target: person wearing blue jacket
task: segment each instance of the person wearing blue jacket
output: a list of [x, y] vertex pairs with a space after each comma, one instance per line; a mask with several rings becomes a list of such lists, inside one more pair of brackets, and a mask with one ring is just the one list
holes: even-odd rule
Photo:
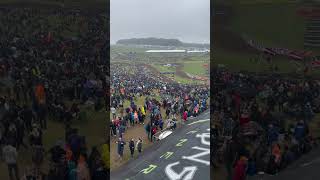
[[302, 141], [306, 134], [306, 130], [305, 125], [303, 121], [304, 120], [300, 120], [296, 125], [296, 126], [294, 130], [294, 134], [293, 134], [296, 140], [300, 142], [301, 141]]
[[120, 159], [121, 157], [121, 160], [123, 156], [124, 146], [126, 143], [121, 139], [123, 138], [119, 138], [119, 141], [116, 142], [118, 146], [118, 153]]
[[134, 114], [132, 110], [129, 115], [130, 122], [131, 126], [134, 126]]
[[255, 161], [251, 158], [250, 157], [248, 162], [247, 169], [247, 175], [250, 176], [254, 176], [256, 173], [256, 166]]
[[279, 134], [279, 132], [277, 128], [272, 125], [274, 124], [270, 124], [268, 130], [267, 134], [268, 136], [268, 143], [269, 145], [278, 140]]
[[77, 180], [77, 172], [76, 165], [74, 161], [69, 161], [68, 164], [68, 180]]

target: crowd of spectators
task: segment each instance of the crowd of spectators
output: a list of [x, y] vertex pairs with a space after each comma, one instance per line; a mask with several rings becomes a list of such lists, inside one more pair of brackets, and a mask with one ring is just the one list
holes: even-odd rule
[[255, 74], [230, 72], [225, 69], [211, 69], [211, 81], [213, 84], [211, 94], [211, 109], [212, 113], [211, 122], [212, 146], [213, 150], [212, 157], [212, 162], [215, 167], [223, 164], [226, 169], [227, 175], [227, 179], [242, 180], [255, 175], [259, 172], [275, 175], [301, 156], [317, 146], [317, 139], [309, 128], [316, 114], [320, 112], [320, 84], [318, 80], [292, 79], [275, 75], [270, 75], [266, 76]]
[[[196, 85], [180, 84], [176, 82], [169, 81], [161, 75], [155, 72], [143, 64], [134, 64], [128, 65], [115, 63], [111, 65], [111, 110], [112, 116], [110, 127], [110, 132], [111, 136], [120, 138], [117, 142], [118, 146], [118, 153], [121, 159], [123, 157], [124, 148], [126, 143], [123, 136], [128, 128], [136, 126], [136, 124], [140, 124], [144, 125], [146, 135], [151, 142], [155, 140], [155, 134], [165, 129], [175, 129], [178, 122], [186, 122], [188, 118], [192, 116], [194, 117], [205, 111], [208, 107], [209, 95], [209, 87], [206, 85]], [[128, 143], [129, 145], [130, 151], [133, 155], [135, 146], [131, 139]], [[141, 140], [143, 134], [139, 137], [135, 137], [137, 146], [137, 148]], [[144, 97], [142, 102], [137, 101], [142, 97]]]
[[[98, 147], [87, 149], [86, 136], [81, 135], [78, 129], [73, 126], [73, 122], [84, 118], [85, 111], [79, 107], [84, 105], [93, 106], [96, 111], [106, 111], [109, 103], [107, 93], [109, 91], [107, 74], [109, 70], [108, 55], [109, 42], [107, 41], [108, 23], [103, 11], [88, 11], [81, 9], [46, 7], [42, 8], [6, 7], [0, 7], [0, 77], [1, 81], [0, 116], [0, 144], [2, 151], [3, 162], [8, 165], [10, 179], [29, 179], [33, 177], [45, 179], [80, 179], [84, 180], [95, 179], [107, 179], [108, 173], [108, 167], [106, 154], [108, 154], [108, 139], [102, 146], [103, 151], [98, 151]], [[63, 123], [65, 128], [65, 139], [56, 139], [57, 143], [54, 147], [45, 147], [44, 136], [48, 127], [47, 119]], [[20, 166], [19, 157], [26, 156], [20, 153], [22, 148], [32, 150], [32, 164]], [[49, 161], [49, 172], [40, 171], [45, 161]]]

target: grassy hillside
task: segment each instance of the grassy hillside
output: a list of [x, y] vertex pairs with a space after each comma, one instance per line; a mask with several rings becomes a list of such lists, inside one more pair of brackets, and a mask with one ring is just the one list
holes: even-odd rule
[[[284, 0], [277, 1], [269, 0], [241, 0], [237, 1], [233, 0], [226, 3], [218, 4], [216, 6], [217, 11], [224, 12], [224, 14], [216, 15], [215, 19], [219, 22], [214, 28], [216, 29], [214, 36], [216, 40], [215, 48], [213, 52], [214, 55], [212, 59], [214, 64], [224, 64], [230, 69], [236, 71], [243, 70], [259, 72], [267, 72], [270, 66], [266, 62], [258, 63], [254, 63], [249, 60], [260, 55], [257, 52], [245, 47], [246, 46], [241, 37], [245, 35], [250, 38], [267, 47], [280, 47], [295, 50], [311, 50], [316, 54], [320, 54], [320, 49], [305, 49], [303, 45], [304, 38], [305, 20], [301, 17], [297, 15], [297, 10], [303, 6], [299, 3], [291, 3], [294, 1]], [[279, 72], [287, 73], [292, 72], [296, 72], [297, 67], [289, 58], [278, 56], [273, 59], [274, 64], [279, 68]], [[311, 74], [319, 75], [319, 70], [314, 70]]]
[[183, 72], [184, 71], [190, 74], [195, 75], [206, 75], [206, 70], [205, 72], [204, 65], [209, 63], [207, 62], [209, 61], [188, 61], [184, 62]]
[[243, 5], [233, 5], [233, 16], [230, 23], [230, 29], [234, 32], [240, 34], [246, 34], [250, 37], [268, 46], [284, 47], [296, 49], [303, 49], [304, 20], [297, 15], [296, 11], [299, 6], [298, 4], [290, 4], [286, 5], [275, 3], [277, 4], [265, 4]]

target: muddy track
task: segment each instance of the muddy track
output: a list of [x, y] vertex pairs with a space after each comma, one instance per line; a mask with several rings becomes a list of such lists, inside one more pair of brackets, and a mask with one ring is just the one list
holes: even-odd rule
[[189, 77], [183, 70], [183, 66], [184, 65], [180, 64], [176, 67], [176, 75], [177, 75], [183, 78], [191, 80], [193, 79]]
[[154, 67], [148, 64], [137, 64], [143, 66], [148, 69], [153, 73], [157, 75], [162, 77], [165, 82], [171, 83], [175, 83], [177, 82], [173, 80], [164, 75], [160, 74], [160, 72]]
[[[180, 76], [180, 77], [191, 80], [195, 80], [204, 82], [207, 80], [201, 80], [197, 78], [193, 78], [189, 77], [187, 73], [183, 71], [183, 65], [181, 64], [179, 64], [176, 69], [176, 75]], [[205, 78], [207, 77], [201, 76], [197, 76], [201, 78]]]

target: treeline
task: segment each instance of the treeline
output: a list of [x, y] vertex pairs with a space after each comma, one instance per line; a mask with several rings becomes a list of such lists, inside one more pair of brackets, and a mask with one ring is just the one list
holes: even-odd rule
[[155, 38], [132, 38], [130, 39], [122, 39], [117, 41], [117, 44], [124, 45], [143, 45], [162, 46], [169, 46], [184, 47], [188, 47], [205, 48], [210, 48], [210, 45], [208, 44], [189, 43], [184, 43], [177, 39], [173, 39]]

